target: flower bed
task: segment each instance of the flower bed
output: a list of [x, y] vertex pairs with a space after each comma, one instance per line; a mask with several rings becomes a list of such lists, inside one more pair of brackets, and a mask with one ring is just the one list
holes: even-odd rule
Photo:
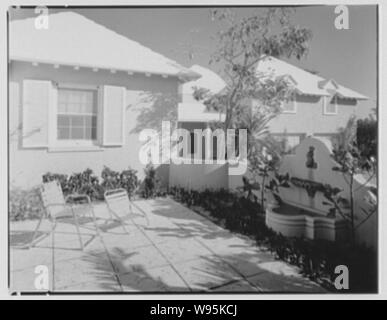
[[[87, 169], [82, 172], [69, 175], [49, 172], [42, 176], [42, 182], [44, 183], [57, 180], [60, 183], [64, 196], [71, 194], [85, 194], [89, 196], [92, 201], [103, 201], [105, 191], [120, 188], [126, 189], [130, 199], [138, 195], [144, 198], [149, 198], [163, 196], [167, 195], [160, 184], [155, 170], [152, 165], [148, 165], [145, 169], [145, 176], [144, 181], [140, 181], [137, 176], [137, 171], [129, 168], [120, 172], [104, 167], [101, 173], [101, 179], [95, 175], [91, 169]], [[10, 221], [29, 219], [35, 219], [40, 217], [45, 211], [43, 206], [38, 188], [34, 188], [29, 190], [11, 189], [9, 202], [10, 210]]]
[[225, 190], [219, 190], [189, 191], [183, 188], [170, 188], [169, 193], [176, 201], [180, 202], [200, 214], [208, 217], [214, 222], [230, 230], [254, 238], [258, 246], [263, 247], [275, 254], [277, 258], [299, 267], [303, 275], [315, 281], [331, 291], [337, 292], [348, 293], [348, 290], [337, 291], [334, 286], [334, 280], [337, 276], [334, 269], [339, 265], [344, 265], [348, 267], [349, 273], [349, 291], [366, 293], [377, 292], [377, 256], [375, 250], [354, 244], [339, 242], [334, 242], [323, 240], [311, 240], [303, 238], [286, 237], [271, 230], [265, 225], [265, 215], [261, 213], [259, 203]]

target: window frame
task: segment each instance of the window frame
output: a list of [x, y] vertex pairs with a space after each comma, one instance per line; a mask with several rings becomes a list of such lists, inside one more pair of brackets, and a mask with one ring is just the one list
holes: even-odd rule
[[285, 103], [283, 100], [281, 103], [281, 113], [286, 114], [296, 114], [297, 112], [297, 108], [298, 108], [297, 104], [296, 95], [297, 94], [293, 93], [291, 99], [290, 101], [289, 99], [290, 104], [294, 107], [293, 108], [292, 110], [286, 110], [284, 109]]
[[[336, 115], [338, 114], [338, 110], [337, 95], [332, 96], [334, 97], [330, 97], [324, 96], [323, 109], [324, 116], [325, 115]], [[333, 105], [335, 106], [335, 110], [336, 111], [332, 112], [327, 111], [327, 108], [330, 103], [331, 105], [330, 100], [331, 102], [333, 98], [334, 99], [334, 103]], [[329, 100], [327, 99], [332, 98]]]
[[[98, 119], [100, 116], [98, 107], [100, 102], [99, 92], [99, 86], [93, 85], [89, 85], [69, 83], [55, 83], [56, 90], [56, 94], [54, 98], [54, 106], [52, 115], [51, 120], [51, 125], [50, 136], [52, 137], [50, 145], [52, 149], [70, 149], [77, 149], [75, 150], [84, 149], [91, 150], [95, 148], [99, 149], [100, 147], [99, 135], [98, 131], [101, 130]], [[58, 139], [58, 126], [59, 104], [59, 89], [96, 91], [93, 95], [97, 98], [95, 102], [97, 110], [96, 131], [96, 135], [95, 139]]]

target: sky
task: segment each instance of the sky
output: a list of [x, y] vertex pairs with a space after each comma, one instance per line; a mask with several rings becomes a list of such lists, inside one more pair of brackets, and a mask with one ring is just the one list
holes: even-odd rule
[[[362, 117], [367, 116], [371, 109], [376, 106], [377, 90], [377, 7], [369, 5], [349, 6], [349, 29], [336, 30], [334, 23], [336, 16], [333, 6], [319, 6], [297, 7], [292, 17], [292, 21], [296, 24], [310, 29], [313, 34], [308, 55], [300, 60], [289, 60], [293, 64], [311, 70], [318, 71], [320, 76], [335, 80], [342, 85], [368, 96], [370, 100], [360, 104], [358, 116]], [[97, 22], [170, 58], [187, 67], [198, 64], [209, 68], [216, 72], [220, 71], [216, 65], [209, 65], [210, 58], [215, 49], [216, 35], [219, 26], [217, 22], [212, 21], [209, 7], [181, 8], [102, 8], [64, 9], [77, 12]], [[19, 9], [11, 13], [11, 20], [36, 15], [31, 9]], [[261, 10], [257, 8], [245, 8], [235, 8], [239, 16], [250, 16], [254, 10]], [[54, 12], [59, 10], [49, 9]]]

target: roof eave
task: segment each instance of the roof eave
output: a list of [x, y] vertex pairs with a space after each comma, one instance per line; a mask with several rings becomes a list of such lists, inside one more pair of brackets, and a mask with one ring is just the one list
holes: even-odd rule
[[360, 100], [364, 101], [366, 100], [370, 100], [370, 98], [366, 96], [361, 95], [357, 96], [350, 96], [344, 95], [339, 92], [336, 92], [337, 95], [341, 98], [345, 99]]
[[73, 62], [66, 62], [53, 60], [33, 59], [25, 57], [15, 56], [11, 55], [9, 58], [9, 61], [15, 61], [31, 63], [40, 64], [47, 64], [63, 66], [68, 67], [74, 67], [94, 69], [109, 70], [113, 70], [122, 72], [144, 74], [150, 74], [162, 76], [166, 76], [177, 77], [184, 82], [198, 79], [200, 75], [194, 72], [190, 71], [182, 71], [174, 73], [170, 72], [160, 72], [149, 70], [134, 69], [122, 68], [117, 68], [114, 66], [109, 66], [97, 64], [80, 64]]

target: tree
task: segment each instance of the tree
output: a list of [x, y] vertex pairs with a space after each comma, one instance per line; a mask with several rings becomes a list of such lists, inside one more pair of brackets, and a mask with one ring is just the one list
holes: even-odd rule
[[377, 156], [377, 121], [373, 115], [371, 115], [367, 118], [357, 120], [357, 141], [360, 152], [365, 156], [369, 158]]
[[211, 58], [210, 63], [217, 63], [223, 71], [221, 74], [227, 85], [223, 91], [214, 95], [202, 88], [197, 88], [196, 97], [201, 100], [205, 100], [209, 108], [224, 112], [226, 116], [224, 124], [224, 129], [241, 127], [239, 115], [248, 107], [253, 99], [259, 101], [258, 112], [259, 116], [265, 117], [279, 112], [281, 102], [289, 98], [293, 90], [288, 77], [281, 77], [271, 78], [266, 75], [258, 74], [256, 70], [257, 64], [267, 56], [282, 57], [301, 59], [308, 51], [308, 43], [311, 37], [311, 31], [292, 24], [289, 17], [293, 9], [283, 8], [271, 8], [267, 9], [260, 9], [251, 16], [242, 18], [238, 20], [235, 12], [229, 9], [220, 10], [216, 9], [212, 11], [213, 20], [218, 20], [223, 27], [217, 34], [218, 43], [216, 50]]
[[[332, 170], [339, 172], [343, 175], [344, 179], [348, 185], [349, 199], [342, 195], [342, 189], [328, 185], [324, 185], [323, 193], [326, 200], [323, 204], [331, 206], [330, 214], [334, 216], [338, 214], [350, 224], [351, 240], [355, 242], [355, 233], [357, 229], [369, 219], [377, 210], [377, 190], [374, 188], [370, 188], [372, 196], [367, 201], [370, 206], [368, 210], [363, 208], [360, 208], [364, 214], [364, 218], [359, 221], [359, 217], [355, 216], [355, 209], [354, 193], [359, 189], [365, 187], [372, 178], [376, 171], [377, 164], [375, 158], [370, 158], [359, 150], [357, 139], [356, 119], [354, 117], [349, 120], [345, 129], [340, 133], [338, 144], [333, 151], [332, 157], [338, 165], [332, 168]], [[371, 171], [370, 177], [359, 187], [355, 188], [355, 176], [359, 174], [363, 174]]]
[[[259, 9], [250, 16], [239, 19], [234, 11], [227, 9], [222, 10], [216, 9], [212, 11], [212, 18], [220, 23], [222, 28], [217, 35], [218, 44], [210, 62], [218, 64], [223, 71], [221, 74], [226, 83], [226, 88], [219, 93], [213, 94], [208, 90], [196, 87], [195, 96], [198, 100], [203, 100], [209, 109], [225, 113], [225, 120], [222, 125], [225, 131], [230, 128], [239, 129], [247, 129], [248, 136], [247, 146], [249, 167], [262, 186], [261, 191], [261, 204], [264, 211], [264, 204], [265, 182], [272, 168], [272, 160], [268, 160], [264, 155], [263, 148], [270, 151], [273, 145], [269, 138], [268, 124], [280, 111], [282, 102], [289, 100], [294, 92], [291, 80], [286, 76], [271, 77], [257, 72], [257, 66], [261, 60], [265, 59], [269, 56], [301, 59], [308, 51], [308, 44], [312, 35], [310, 30], [296, 26], [291, 22], [290, 15], [294, 10], [287, 8], [271, 8], [267, 9]], [[246, 190], [250, 188], [248, 179], [244, 179]]]

